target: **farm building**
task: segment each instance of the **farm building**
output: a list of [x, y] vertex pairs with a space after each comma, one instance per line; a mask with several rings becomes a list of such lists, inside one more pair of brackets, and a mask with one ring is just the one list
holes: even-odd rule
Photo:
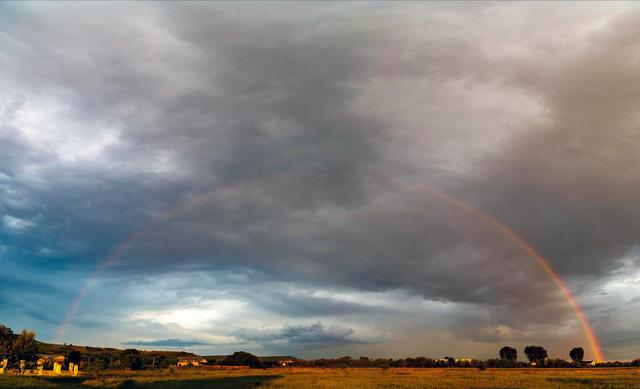
[[62, 374], [62, 366], [65, 361], [65, 356], [61, 355], [40, 355], [40, 356], [37, 362], [37, 369], [40, 374], [46, 371], [51, 371], [55, 374]]
[[177, 365], [179, 367], [185, 367], [192, 366], [197, 367], [203, 365], [205, 365], [209, 362], [204, 358], [195, 357], [191, 357], [189, 358], [182, 358], [178, 360]]

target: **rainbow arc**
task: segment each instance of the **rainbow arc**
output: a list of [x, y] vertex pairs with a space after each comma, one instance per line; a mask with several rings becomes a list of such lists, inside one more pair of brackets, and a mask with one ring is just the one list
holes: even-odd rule
[[[551, 279], [571, 308], [580, 324], [596, 360], [604, 360], [599, 342], [595, 333], [589, 322], [585, 313], [564, 281], [546, 258], [532, 245], [516, 232], [498, 218], [486, 212], [459, 198], [431, 188], [425, 188], [425, 193], [440, 200], [452, 207], [460, 209], [484, 223], [512, 242], [546, 274]], [[173, 218], [186, 208], [190, 208], [213, 195], [225, 192], [231, 188], [223, 188], [196, 197], [185, 204], [176, 207], [138, 229], [112, 251], [83, 286], [69, 307], [63, 321], [58, 328], [55, 341], [60, 342], [65, 333], [68, 326], [74, 319], [82, 303], [98, 277], [103, 273], [139, 240], [143, 237], [146, 231]]]

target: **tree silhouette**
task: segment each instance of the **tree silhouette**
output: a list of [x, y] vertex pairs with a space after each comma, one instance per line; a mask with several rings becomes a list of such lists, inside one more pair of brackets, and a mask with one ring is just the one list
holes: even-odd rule
[[584, 349], [580, 347], [575, 347], [570, 351], [569, 355], [576, 365], [581, 365], [584, 358]]
[[71, 350], [67, 355], [67, 360], [72, 363], [77, 364], [79, 364], [82, 358], [82, 355], [80, 351], [76, 350]]
[[14, 335], [12, 330], [10, 328], [0, 324], [0, 359], [8, 357], [11, 355], [11, 352]]
[[11, 358], [13, 364], [19, 363], [19, 361], [23, 360], [27, 362], [33, 362], [37, 360], [39, 352], [38, 346], [35, 340], [35, 332], [24, 329], [17, 337], [14, 338], [11, 347]]
[[548, 357], [547, 350], [542, 347], [538, 346], [527, 346], [524, 350], [525, 355], [526, 355], [530, 362], [534, 362], [538, 366]]
[[261, 367], [261, 363], [259, 359], [255, 355], [242, 351], [238, 351], [227, 357], [220, 363], [223, 365], [248, 366], [252, 368], [257, 368]]
[[133, 349], [125, 349], [121, 354], [120, 358], [121, 364], [125, 367], [133, 370], [137, 370], [142, 369], [144, 364], [139, 350]]
[[516, 349], [511, 347], [506, 346], [502, 348], [501, 347], [499, 354], [502, 361], [510, 366], [514, 366], [517, 360], [517, 351]]

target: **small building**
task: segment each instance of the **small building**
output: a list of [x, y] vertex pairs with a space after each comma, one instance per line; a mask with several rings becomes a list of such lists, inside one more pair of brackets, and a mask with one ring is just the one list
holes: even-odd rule
[[294, 360], [290, 359], [284, 359], [286, 360], [281, 360], [279, 361], [279, 365], [282, 367], [286, 367], [294, 363]]
[[43, 374], [44, 371], [48, 371], [47, 368], [52, 367], [52, 373], [58, 375], [62, 373], [62, 366], [65, 361], [65, 356], [61, 355], [40, 355], [40, 356], [37, 362], [37, 369], [39, 374]]
[[74, 376], [77, 376], [78, 374], [79, 366], [76, 364], [72, 362], [69, 362], [68, 369], [70, 374]]
[[190, 357], [188, 358], [182, 358], [178, 360], [177, 365], [179, 367], [190, 367], [188, 366], [198, 367], [202, 365], [206, 365], [208, 362], [205, 358], [197, 357]]

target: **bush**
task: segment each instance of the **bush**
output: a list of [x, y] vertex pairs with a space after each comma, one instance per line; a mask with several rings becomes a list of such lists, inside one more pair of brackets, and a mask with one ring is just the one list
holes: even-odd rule
[[120, 359], [122, 367], [134, 370], [141, 370], [144, 364], [141, 356], [139, 351], [134, 349], [127, 349], [122, 352]]
[[248, 366], [251, 368], [260, 368], [261, 364], [260, 360], [254, 355], [243, 351], [234, 352], [231, 356], [226, 357], [220, 364], [222, 365], [235, 366]]

